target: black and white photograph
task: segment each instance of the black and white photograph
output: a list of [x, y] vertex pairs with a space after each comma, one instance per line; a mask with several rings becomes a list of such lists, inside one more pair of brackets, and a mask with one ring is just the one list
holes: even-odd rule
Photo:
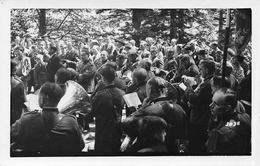
[[259, 164], [259, 132], [260, 118], [258, 97], [259, 89], [258, 67], [259, 35], [258, 31], [260, 18], [259, 7], [260, 3], [255, 0], [243, 1], [189, 1], [177, 2], [168, 0], [159, 2], [146, 1], [142, 2], [99, 1], [95, 2], [87, 1], [52, 1], [16, 1], [0, 1], [0, 15], [3, 52], [2, 63], [3, 83], [1, 83], [3, 119], [0, 158], [0, 165], [120, 165], [228, 165], [250, 165], [254, 166]]

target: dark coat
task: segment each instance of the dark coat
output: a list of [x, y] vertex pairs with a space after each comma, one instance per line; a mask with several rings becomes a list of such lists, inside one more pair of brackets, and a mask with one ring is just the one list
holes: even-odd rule
[[152, 153], [150, 152], [155, 153], [167, 153], [168, 151], [166, 145], [161, 142], [157, 140], [141, 140], [143, 141], [138, 141], [136, 142], [128, 148], [126, 152], [131, 154], [132, 153]]
[[91, 117], [95, 116], [96, 127], [95, 138], [95, 152], [99, 154], [111, 154], [109, 155], [117, 154], [119, 151], [121, 143], [120, 138], [121, 140], [121, 132], [119, 120], [120, 122], [122, 115], [122, 110], [124, 105], [124, 101], [123, 96], [125, 93], [121, 90], [117, 88], [113, 85], [108, 85], [110, 86], [106, 86], [104, 90], [99, 93], [93, 98], [92, 103], [92, 110], [89, 116]]
[[184, 69], [181, 65], [179, 68], [176, 73], [175, 77], [173, 78], [174, 80], [174, 82], [179, 82], [181, 81], [181, 77], [184, 75], [188, 76], [193, 77], [197, 76], [199, 74], [199, 70], [197, 66], [195, 64], [191, 64], [187, 69]]
[[195, 91], [192, 89], [187, 88], [185, 92], [185, 96], [186, 96], [190, 104], [191, 112], [190, 118], [190, 122], [194, 124], [207, 126], [209, 121], [210, 115], [210, 109], [209, 105], [211, 104], [212, 100], [212, 94], [211, 85], [210, 81], [213, 76], [213, 75], [204, 79], [204, 82], [201, 84], [199, 86]]
[[25, 107], [24, 103], [26, 100], [26, 96], [24, 87], [23, 82], [17, 77], [15, 76], [11, 78], [11, 125], [17, 120], [19, 119], [22, 113], [23, 108], [26, 108], [26, 105]]
[[[39, 111], [34, 111], [25, 114], [17, 121], [11, 126], [11, 142], [15, 142], [24, 152], [37, 154], [37, 152], [41, 152], [44, 154], [73, 154], [81, 152], [85, 145], [75, 116], [69, 115], [65, 115], [50, 131], [47, 135], [45, 131], [46, 127], [44, 124], [43, 116]], [[48, 117], [45, 122], [51, 120], [59, 113], [57, 108], [43, 108], [44, 117]], [[48, 137], [53, 144], [51, 145], [46, 144]]]
[[96, 68], [92, 61], [90, 60], [86, 62], [79, 62], [77, 65], [77, 70], [76, 70], [80, 76], [77, 78], [77, 82], [89, 93], [93, 93], [95, 87], [95, 83], [94, 78], [96, 72]]
[[[186, 133], [187, 129], [186, 122], [186, 115], [182, 107], [177, 104], [170, 104], [166, 97], [162, 97], [164, 98], [159, 98], [153, 101], [153, 104], [143, 107], [139, 110], [138, 111], [133, 113], [132, 116], [135, 117], [135, 118], [133, 118], [133, 123], [136, 123], [136, 118], [145, 116], [151, 115], [149, 116], [158, 116], [162, 118], [166, 121], [168, 126], [167, 127], [166, 132], [167, 134], [165, 138], [165, 143], [170, 153], [171, 152], [176, 152], [175, 141], [177, 139], [182, 139], [186, 138]], [[124, 128], [132, 133], [129, 135], [134, 135], [137, 133], [134, 131], [132, 131], [126, 128], [128, 127], [126, 126], [124, 126]], [[127, 122], [130, 127], [133, 125], [129, 122]], [[137, 130], [136, 128], [132, 128], [132, 130]]]
[[64, 67], [62, 63], [61, 64], [61, 59], [57, 56], [59, 55], [54, 54], [49, 60], [46, 69], [47, 67], [47, 81], [52, 82], [54, 82], [54, 77], [56, 73], [60, 68]]
[[230, 155], [250, 155], [251, 149], [250, 150], [251, 136], [251, 120], [248, 114], [244, 113], [239, 113], [235, 112], [228, 115], [222, 116], [219, 125], [214, 129], [210, 132], [208, 141], [207, 152], [211, 154]]

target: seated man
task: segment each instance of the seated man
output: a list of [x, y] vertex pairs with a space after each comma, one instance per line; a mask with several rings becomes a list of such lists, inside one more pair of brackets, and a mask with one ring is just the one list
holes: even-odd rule
[[[128, 88], [127, 86], [126, 93], [131, 93], [136, 92], [141, 102], [147, 97], [146, 90], [146, 85], [147, 71], [143, 68], [136, 68], [133, 72], [132, 77], [133, 75], [132, 83]], [[127, 115], [128, 115], [135, 111], [135, 108], [130, 108], [126, 110]]]
[[219, 116], [221, 119], [219, 125], [215, 128], [209, 133], [209, 138], [207, 142], [207, 152], [211, 154], [230, 155], [250, 155], [251, 150], [250, 146], [251, 136], [251, 121], [249, 115], [245, 113], [239, 113], [235, 110], [237, 105], [237, 100], [236, 96], [232, 90], [227, 88], [221, 88], [220, 90], [216, 91], [212, 98], [212, 102], [210, 105], [211, 110], [211, 114], [215, 116]]
[[72, 155], [79, 154], [84, 147], [84, 142], [77, 122], [75, 117], [71, 115], [64, 115], [59, 113], [57, 106], [59, 102], [63, 95], [63, 91], [58, 84], [47, 82], [41, 88], [39, 94], [39, 106], [43, 109], [42, 112], [37, 111], [30, 112], [25, 114], [11, 126], [11, 143], [15, 143], [15, 147], [22, 150], [27, 155], [62, 155], [67, 154]]
[[[159, 77], [155, 77], [150, 79], [147, 83], [146, 88], [147, 95], [148, 97], [144, 100], [143, 105], [138, 111], [134, 112], [131, 116], [127, 117], [123, 124], [123, 128], [126, 134], [130, 137], [134, 137], [138, 136], [138, 129], [135, 125], [135, 118], [141, 118], [149, 115], [153, 116], [157, 116], [163, 118], [167, 123], [165, 143], [167, 148], [170, 153], [174, 154], [178, 152], [178, 149], [176, 143], [178, 139], [182, 139], [186, 138], [186, 115], [182, 107], [177, 104], [170, 104], [166, 96], [166, 89], [165, 84], [166, 86], [165, 80]], [[133, 119], [133, 121], [130, 120]]]

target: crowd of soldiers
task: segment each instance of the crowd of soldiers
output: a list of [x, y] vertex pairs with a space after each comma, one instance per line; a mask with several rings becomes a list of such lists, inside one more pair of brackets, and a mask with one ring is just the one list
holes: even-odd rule
[[[191, 41], [185, 44], [179, 44], [177, 39], [167, 40], [149, 37], [140, 41], [140, 46], [136, 46], [135, 40], [123, 40], [110, 37], [102, 39], [86, 39], [78, 44], [69, 37], [62, 39], [53, 39], [45, 36], [41, 39], [34, 40], [28, 35], [23, 38], [17, 37], [12, 44], [11, 52], [11, 142], [14, 148], [30, 154], [43, 154], [48, 155], [53, 154], [80, 154], [84, 147], [81, 132], [88, 129], [88, 122], [95, 121], [96, 126], [95, 133], [95, 144], [94, 153], [98, 155], [112, 155], [149, 153], [177, 155], [185, 154], [192, 155], [203, 155], [210, 154], [233, 155], [240, 154], [249, 155], [251, 151], [251, 56], [248, 52], [244, 52], [240, 55], [236, 55], [235, 51], [229, 48], [227, 52], [226, 72], [224, 84], [221, 77], [223, 58], [223, 51], [218, 48], [218, 44], [213, 42], [203, 49], [196, 41]], [[58, 112], [57, 106], [66, 90], [64, 83], [69, 80], [73, 80], [83, 87], [90, 96], [91, 110], [86, 113], [82, 123], [73, 115], [64, 115]], [[31, 110], [24, 104], [27, 100], [26, 95], [38, 91], [39, 105], [43, 111]], [[124, 98], [125, 94], [130, 94], [136, 92], [141, 104], [133, 107], [126, 105]], [[126, 110], [126, 118], [122, 120], [122, 110]]]

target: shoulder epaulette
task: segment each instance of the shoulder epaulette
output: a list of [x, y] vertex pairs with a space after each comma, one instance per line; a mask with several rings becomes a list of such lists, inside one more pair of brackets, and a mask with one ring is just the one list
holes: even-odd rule
[[32, 110], [34, 111], [26, 112], [24, 113], [23, 116], [32, 114], [36, 114], [40, 112], [40, 110]]

